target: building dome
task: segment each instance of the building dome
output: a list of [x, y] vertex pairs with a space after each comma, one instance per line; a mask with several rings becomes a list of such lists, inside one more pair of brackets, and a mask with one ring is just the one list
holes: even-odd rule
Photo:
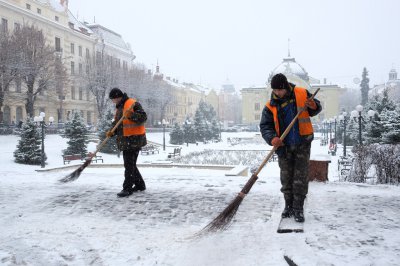
[[299, 64], [295, 61], [295, 58], [289, 57], [288, 58], [284, 58], [282, 63], [275, 68], [271, 73], [268, 79], [268, 82], [270, 82], [272, 77], [276, 74], [281, 73], [288, 77], [289, 80], [291, 78], [290, 77], [298, 79], [299, 78], [305, 82], [309, 82], [309, 77], [307, 71]]

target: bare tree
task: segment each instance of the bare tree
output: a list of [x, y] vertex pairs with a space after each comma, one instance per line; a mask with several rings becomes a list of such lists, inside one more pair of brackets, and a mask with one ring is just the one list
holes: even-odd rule
[[34, 106], [37, 95], [46, 90], [52, 85], [53, 85], [55, 80], [56, 66], [57, 62], [54, 48], [47, 44], [44, 36], [41, 30], [37, 29], [34, 25], [24, 25], [20, 28], [15, 30], [11, 38], [15, 46], [17, 52], [16, 55], [18, 59], [18, 73], [27, 87], [26, 97], [26, 101], [25, 105], [27, 114], [31, 118], [34, 114]]
[[87, 69], [86, 76], [86, 85], [88, 89], [92, 92], [95, 97], [97, 105], [97, 110], [100, 118], [105, 114], [106, 107], [106, 103], [108, 99], [107, 95], [111, 88], [115, 87], [119, 87], [125, 90], [129, 79], [128, 70], [121, 68], [115, 60], [111, 55], [107, 54], [103, 47], [101, 51], [97, 51], [95, 54], [90, 57], [86, 58]]
[[4, 103], [5, 92], [7, 92], [12, 81], [16, 79], [17, 75], [17, 59], [15, 56], [15, 45], [13, 45], [13, 41], [8, 31], [4, 31], [0, 36], [0, 123], [3, 122], [3, 115], [1, 109]]

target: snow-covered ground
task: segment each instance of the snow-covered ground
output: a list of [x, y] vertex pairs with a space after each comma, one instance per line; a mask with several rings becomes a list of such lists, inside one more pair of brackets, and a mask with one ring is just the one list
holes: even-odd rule
[[[128, 198], [117, 198], [116, 193], [120, 191], [123, 180], [123, 167], [85, 169], [79, 179], [71, 183], [62, 184], [57, 181], [73, 170], [67, 169], [60, 171], [37, 172], [40, 166], [19, 165], [13, 162], [13, 154], [18, 140], [17, 136], [0, 136], [0, 264], [5, 265], [222, 265], [288, 265], [283, 257], [288, 256], [298, 265], [400, 265], [400, 188], [395, 186], [355, 184], [337, 182], [337, 157], [333, 157], [329, 169], [329, 183], [311, 182], [305, 210], [306, 221], [304, 233], [292, 234], [277, 234], [276, 231], [283, 205], [283, 200], [280, 191], [279, 168], [276, 162], [268, 163], [259, 175], [259, 179], [241, 205], [231, 227], [226, 231], [197, 238], [192, 237], [218, 215], [237, 194], [249, 177], [237, 176], [225, 176], [225, 171], [220, 170], [142, 167], [141, 172], [147, 184], [147, 191], [134, 194]], [[232, 133], [223, 135], [224, 143], [183, 146], [182, 154], [207, 149], [271, 149], [266, 145], [237, 145], [232, 147], [225, 141], [229, 137], [253, 137], [255, 133]], [[61, 150], [66, 147], [66, 140], [56, 135], [48, 135], [45, 142], [48, 159], [46, 169], [62, 166]], [[169, 146], [157, 155], [140, 155], [139, 163], [165, 161], [174, 148]], [[327, 155], [327, 146], [320, 146], [318, 141], [313, 142], [312, 157], [321, 157]], [[112, 155], [101, 154], [106, 163], [122, 163], [122, 158]], [[148, 139], [162, 144], [162, 133], [148, 133]], [[91, 143], [88, 150], [95, 151], [95, 145]]]

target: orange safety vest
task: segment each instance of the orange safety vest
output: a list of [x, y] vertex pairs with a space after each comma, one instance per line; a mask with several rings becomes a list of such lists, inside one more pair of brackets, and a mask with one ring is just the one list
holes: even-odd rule
[[[309, 135], [313, 134], [313, 129], [310, 117], [308, 112], [307, 109], [300, 113], [300, 114], [297, 119], [298, 121], [299, 127], [299, 131], [301, 136]], [[307, 99], [307, 92], [305, 88], [299, 87], [295, 87], [294, 90], [296, 100], [297, 110], [304, 107]], [[280, 131], [279, 124], [277, 107], [270, 104], [270, 100], [266, 103], [266, 107], [272, 112], [274, 120], [275, 128], [276, 131], [278, 136], [281, 136]]]
[[[124, 118], [123, 121], [122, 125], [123, 129], [123, 136], [142, 135], [146, 132], [144, 124], [138, 124], [135, 122], [127, 118]], [[129, 98], [124, 104], [123, 110], [123, 114], [129, 109], [133, 112], [134, 112], [133, 107], [136, 101], [136, 99]]]

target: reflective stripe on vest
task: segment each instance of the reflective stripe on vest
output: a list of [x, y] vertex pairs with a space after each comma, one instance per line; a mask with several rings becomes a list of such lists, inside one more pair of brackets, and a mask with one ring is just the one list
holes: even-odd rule
[[[307, 135], [311, 135], [313, 133], [313, 129], [311, 121], [309, 114], [307, 110], [304, 110], [298, 117], [299, 131], [301, 136]], [[307, 99], [307, 93], [306, 89], [299, 87], [295, 87], [294, 90], [295, 95], [296, 99], [297, 110], [304, 107]], [[275, 128], [276, 131], [278, 136], [280, 136], [279, 122], [278, 118], [277, 107], [270, 104], [270, 100], [266, 103], [266, 107], [272, 112], [274, 120]]]
[[[124, 136], [141, 135], [145, 134], [145, 128], [144, 124], [138, 124], [129, 119], [125, 118], [123, 121], [123, 134]], [[135, 99], [129, 98], [124, 104], [123, 110], [123, 114], [133, 106], [133, 105], [136, 101]], [[131, 109], [132, 113], [133, 112], [135, 111]]]

